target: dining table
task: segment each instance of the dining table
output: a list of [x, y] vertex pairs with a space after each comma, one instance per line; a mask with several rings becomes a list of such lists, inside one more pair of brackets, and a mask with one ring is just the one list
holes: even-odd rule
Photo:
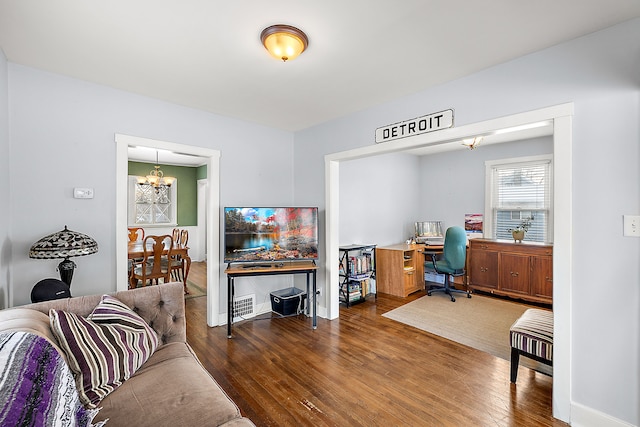
[[[185, 260], [185, 268], [183, 278], [184, 293], [189, 294], [187, 287], [187, 279], [191, 264], [191, 259], [188, 253], [189, 249], [188, 245], [182, 245], [179, 243], [174, 243], [171, 252], [173, 256], [179, 256]], [[128, 242], [128, 259], [139, 259], [144, 257], [144, 244], [142, 240], [137, 240], [139, 241]], [[152, 242], [149, 242], [147, 250], [152, 251]], [[162, 254], [168, 254], [168, 249], [166, 247]]]

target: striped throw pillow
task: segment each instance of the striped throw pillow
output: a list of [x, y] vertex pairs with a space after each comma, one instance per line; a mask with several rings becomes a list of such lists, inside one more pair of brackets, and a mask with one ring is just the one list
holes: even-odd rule
[[81, 402], [88, 408], [95, 408], [100, 401], [134, 374], [148, 359], [158, 346], [158, 336], [144, 320], [123, 303], [114, 297], [104, 295], [100, 303], [86, 319], [73, 313], [52, 309], [49, 313], [51, 328], [68, 359], [69, 366], [74, 375]]

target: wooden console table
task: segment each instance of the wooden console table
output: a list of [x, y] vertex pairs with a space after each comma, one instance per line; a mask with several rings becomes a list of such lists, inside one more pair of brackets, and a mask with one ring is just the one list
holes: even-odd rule
[[553, 303], [553, 244], [527, 242], [515, 243], [511, 241], [483, 239], [470, 239], [469, 286], [473, 289], [524, 300], [549, 304]]
[[[275, 262], [254, 264], [234, 265], [229, 265], [226, 270], [228, 290], [227, 295], [228, 308], [227, 313], [227, 334], [228, 338], [232, 338], [231, 331], [234, 314], [233, 303], [235, 291], [235, 277], [242, 277], [289, 274], [306, 274], [306, 279], [307, 305], [306, 314], [309, 315], [309, 310], [312, 310], [312, 325], [313, 329], [317, 329], [316, 302], [316, 294], [317, 286], [316, 279], [317, 265], [312, 261], [297, 261], [293, 262]], [[310, 295], [310, 284], [312, 292]]]

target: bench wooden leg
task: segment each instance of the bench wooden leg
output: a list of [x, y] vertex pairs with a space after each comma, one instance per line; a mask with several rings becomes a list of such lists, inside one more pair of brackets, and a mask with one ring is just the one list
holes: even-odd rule
[[510, 380], [512, 383], [516, 383], [517, 373], [518, 373], [519, 361], [520, 354], [519, 350], [513, 347], [511, 349], [511, 354], [510, 361], [511, 365], [510, 376]]

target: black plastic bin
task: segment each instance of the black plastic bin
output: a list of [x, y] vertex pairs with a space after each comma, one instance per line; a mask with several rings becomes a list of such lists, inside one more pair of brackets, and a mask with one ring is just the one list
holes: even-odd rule
[[306, 292], [297, 288], [293, 287], [275, 291], [270, 293], [272, 311], [282, 316], [290, 316], [299, 314], [304, 312], [306, 296]]

